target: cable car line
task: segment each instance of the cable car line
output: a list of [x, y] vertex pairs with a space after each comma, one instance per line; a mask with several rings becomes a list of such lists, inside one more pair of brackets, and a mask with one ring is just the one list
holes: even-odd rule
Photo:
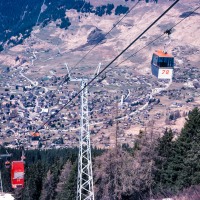
[[132, 57], [133, 57], [138, 53], [153, 43], [157, 40], [159, 39], [167, 33], [167, 34], [173, 30], [173, 29], [187, 18], [190, 16], [196, 11], [200, 8], [200, 6], [199, 6], [190, 13], [182, 19], [169, 29], [168, 29], [163, 33], [153, 40], [146, 45], [141, 48], [129, 56], [118, 64], [112, 68], [107, 71], [106, 73], [111, 72], [109, 71], [114, 71], [112, 70], [128, 60]]
[[[169, 29], [168, 29], [162, 34], [150, 42], [146, 45], [144, 46], [134, 53], [119, 63], [114, 67], [107, 71], [106, 72], [105, 74], [110, 72], [111, 70], [113, 73], [113, 69], [117, 67], [123, 63], [128, 60], [132, 57], [133, 57], [139, 52], [150, 45], [151, 44], [153, 43], [160, 38], [166, 34], [171, 34], [173, 28], [180, 24], [181, 22], [190, 16], [196, 11], [200, 8], [200, 6], [199, 6], [190, 13], [183, 19], [181, 20], [172, 27]], [[171, 81], [167, 84], [165, 88], [162, 88], [162, 90], [166, 90], [170, 85], [172, 80], [169, 80]], [[151, 96], [154, 95], [160, 91], [158, 90], [157, 92], [156, 89], [153, 93], [153, 90]], [[95, 86], [93, 85], [91, 85], [88, 90], [89, 90], [93, 87]], [[135, 111], [131, 114], [136, 114], [139, 111]], [[124, 116], [123, 118], [124, 118], [128, 116]], [[130, 115], [130, 114], [128, 115], [129, 117]]]
[[55, 113], [50, 116], [49, 119], [40, 126], [39, 129], [42, 129], [45, 125], [49, 123], [53, 117], [54, 117], [62, 110], [74, 100], [72, 99], [74, 99], [81, 94], [81, 93], [87, 86], [91, 85], [92, 82], [95, 82], [93, 81], [102, 74], [103, 74], [106, 69], [112, 64], [124, 53], [143, 35], [155, 24], [170, 10], [180, 1], [178, 0], [176, 0], [173, 4], [166, 9], [159, 17], [155, 20], [135, 39], [123, 50], [122, 50], [120, 54], [117, 56], [105, 67], [95, 76], [77, 93], [64, 105]]
[[[183, 21], [190, 16], [196, 11], [200, 8], [200, 6], [199, 6], [196, 8], [186, 16], [170, 28], [166, 30], [163, 34], [159, 35], [158, 37], [151, 41], [146, 45], [141, 48], [129, 56], [125, 59], [123, 60], [115, 66], [110, 69], [109, 70], [105, 72], [105, 74], [109, 73], [111, 70], [113, 73], [113, 69], [117, 67], [128, 60], [132, 57], [134, 57], [134, 56], [145, 48], [152, 44], [153, 43], [157, 40], [159, 39], [166, 34], [171, 34], [173, 29]], [[93, 85], [89, 88], [89, 89], [93, 87]]]
[[[70, 69], [68, 73], [64, 76], [63, 81], [61, 81], [61, 85], [65, 83], [67, 81], [65, 80], [70, 80], [69, 76], [69, 72], [70, 74], [73, 68], [74, 68], [85, 59], [90, 52], [100, 44], [100, 42], [99, 42], [91, 48], [76, 64]], [[113, 27], [104, 35], [105, 37], [110, 33], [111, 33], [112, 30], [117, 27], [118, 24], [126, 17], [127, 17], [128, 14], [139, 4], [141, 0], [138, 0], [137, 3], [134, 4], [131, 8], [132, 9], [129, 9], [121, 19], [114, 24], [113, 23]], [[107, 75], [103, 75], [100, 81], [99, 79], [99, 83], [100, 82], [106, 78], [105, 76]], [[83, 8], [82, 6], [81, 10]]]
[[[132, 6], [130, 10], [128, 10], [122, 18], [114, 24], [113, 23], [113, 27], [104, 35], [106, 37], [115, 27], [116, 29], [116, 27], [129, 13], [139, 4], [140, 0], [138, 0], [138, 2]], [[77, 63], [70, 69], [72, 70], [74, 68], [84, 60], [90, 52], [100, 44], [100, 42], [99, 42], [91, 48]]]
[[[199, 6], [191, 12], [185, 17], [182, 19], [169, 29], [168, 29], [162, 34], [150, 42], [146, 45], [139, 49], [139, 50], [132, 54], [128, 57], [119, 63], [117, 65], [106, 72], [107, 73], [114, 70], [112, 69], [115, 68], [122, 64], [123, 63], [128, 60], [132, 57], [133, 57], [142, 50], [147, 47], [153, 43], [157, 40], [159, 39], [167, 33], [167, 34], [172, 31], [173, 27], [174, 28], [182, 22], [187, 18], [190, 16], [196, 11], [200, 8], [200, 6]], [[65, 104], [61, 109], [61, 110], [64, 109], [65, 106], [68, 106]], [[72, 99], [67, 104], [71, 102], [76, 96], [74, 97], [72, 97]], [[93, 87], [95, 85], [91, 85], [89, 88], [89, 89]], [[49, 120], [45, 125], [50, 121], [51, 120]], [[58, 113], [54, 114], [56, 115]], [[55, 117], [54, 116], [52, 117], [51, 118]], [[80, 92], [79, 95], [81, 92], [80, 90]], [[99, 77], [99, 74], [98, 75]], [[78, 94], [77, 95], [78, 97]]]
[[[49, 121], [62, 110], [70, 103], [88, 86], [100, 75], [112, 64], [125, 52], [143, 35], [158, 21], [174, 6], [175, 6], [178, 1], [179, 3], [179, 0], [177, 0], [162, 14], [146, 29], [134, 40], [117, 56], [102, 70], [93, 78], [76, 94], [63, 106], [54, 114], [50, 116], [50, 119], [45, 122], [40, 128], [47, 124], [48, 124]], [[22, 161], [13, 161], [12, 164], [11, 178], [12, 182], [12, 188], [16, 188], [18, 187], [23, 188], [24, 186], [24, 163], [22, 158]], [[17, 178], [17, 182], [16, 180]]]
[[[91, 85], [98, 76], [104, 73], [105, 70], [119, 58], [122, 54], [128, 50], [130, 46], [131, 46], [146, 32], [163, 16], [180, 0], [178, 0], [173, 4], [159, 17], [144, 31], [134, 40], [116, 57], [101, 71], [91, 80], [85, 85], [83, 89], [82, 89], [77, 93], [63, 106], [54, 114], [50, 116], [50, 119], [45, 122], [40, 128], [41, 128], [45, 125], [56, 115], [78, 96], [87, 86]], [[22, 158], [22, 161], [13, 161], [12, 164], [11, 179], [12, 177], [12, 188], [16, 188], [18, 187], [23, 188], [24, 186], [24, 163]], [[167, 30], [162, 34], [158, 37], [149, 43], [121, 62], [117, 65], [115, 67], [119, 66], [121, 64], [138, 53], [140, 51], [148, 46], [157, 40], [165, 34], [172, 31], [173, 28], [179, 24], [184, 20], [191, 15], [197, 10], [200, 8], [200, 6], [197, 8], [187, 16], [181, 20], [171, 28]], [[113, 143], [105, 143], [110, 145]], [[20, 181], [16, 182], [16, 180], [17, 179]], [[10, 162], [6, 164], [10, 165]], [[119, 120], [117, 119], [115, 118], [115, 120]]]
[[[134, 56], [139, 52], [154, 42], [166, 34], [170, 35], [174, 27], [176, 27], [178, 25], [184, 20], [190, 16], [197, 10], [200, 8], [200, 6], [198, 7], [191, 12], [185, 17], [183, 17], [185, 18], [181, 20], [172, 27], [169, 29], [168, 29], [162, 34], [156, 38], [140, 49], [133, 54], [131, 55], [127, 58], [118, 64], [114, 67], [107, 71], [105, 74], [111, 71], [113, 72], [113, 69], [117, 67], [123, 63], [128, 60], [132, 57]], [[168, 88], [172, 82], [172, 79], [170, 79], [170, 81], [164, 89], [164, 90]], [[153, 93], [153, 90], [151, 96], [154, 95], [154, 94], [159, 92], [159, 90], [157, 91], [156, 89]], [[93, 86], [95, 85], [93, 85], [89, 87], [89, 91]]]

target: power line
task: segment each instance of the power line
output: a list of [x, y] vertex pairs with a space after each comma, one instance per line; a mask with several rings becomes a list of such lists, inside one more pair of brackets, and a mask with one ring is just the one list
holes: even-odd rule
[[[93, 79], [89, 81], [87, 85], [84, 87], [87, 87], [89, 85], [99, 76], [112, 64], [124, 53], [136, 42], [139, 38], [143, 35], [158, 21], [173, 7], [174, 7], [174, 5], [180, 1], [178, 0], [177, 0], [165, 11], [150, 25], [134, 40], [119, 54], [105, 67], [104, 68], [104, 69], [100, 71], [98, 75], [96, 75]], [[77, 94], [78, 95], [81, 91]]]
[[[122, 18], [113, 25], [113, 27], [103, 36], [105, 37], [115, 28], [116, 28], [119, 23], [135, 8], [139, 3], [141, 0], [138, 0], [137, 3], [132, 6], [131, 9], [128, 10]], [[73, 69], [79, 64], [93, 51], [100, 43], [99, 41], [98, 43], [91, 48], [76, 64], [69, 70], [69, 73], [71, 73], [72, 69]], [[63, 84], [64, 83], [66, 78], [68, 77], [68, 74], [64, 76], [63, 80], [65, 80], [60, 84]], [[81, 9], [82, 10], [86, 2], [85, 2]]]
[[[116, 27], [129, 13], [138, 5], [141, 0], [138, 0], [137, 3], [132, 6], [131, 9], [129, 9], [121, 19], [113, 25], [113, 27], [105, 34], [105, 38], [115, 27], [116, 29]], [[84, 60], [91, 51], [100, 44], [100, 42], [98, 43], [91, 48], [76, 64], [71, 68], [71, 70], [69, 70], [69, 72], [70, 74], [73, 68], [74, 68], [83, 60]], [[63, 84], [68, 76], [68, 75], [69, 74], [65, 75], [62, 82], [60, 83]], [[80, 12], [81, 12], [86, 2], [86, 0], [80, 10]], [[74, 8], [76, 5], [75, 3]]]
[[62, 110], [74, 100], [72, 99], [74, 99], [88, 86], [99, 76], [112, 64], [125, 52], [142, 36], [143, 35], [157, 22], [170, 10], [180, 1], [178, 0], [177, 0], [166, 10], [152, 23], [135, 39], [119, 54], [102, 70], [83, 87], [79, 92], [75, 95], [64, 105], [54, 114], [50, 116], [50, 118], [40, 126], [40, 129], [50, 122], [53, 117], [54, 117]]

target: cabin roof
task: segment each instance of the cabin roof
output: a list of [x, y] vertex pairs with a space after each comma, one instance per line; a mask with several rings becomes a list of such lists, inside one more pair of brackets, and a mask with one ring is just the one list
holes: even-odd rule
[[172, 55], [167, 53], [168, 52], [165, 53], [164, 51], [160, 50], [156, 50], [154, 54], [160, 57], [168, 57], [173, 58], [173, 56]]
[[39, 137], [40, 135], [40, 133], [36, 132], [32, 132], [31, 135], [33, 137]]

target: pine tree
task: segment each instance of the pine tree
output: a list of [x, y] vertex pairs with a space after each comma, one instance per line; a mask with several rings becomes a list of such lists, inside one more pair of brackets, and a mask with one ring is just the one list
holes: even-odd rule
[[62, 192], [58, 194], [57, 198], [55, 199], [60, 200], [69, 200], [76, 199], [77, 187], [77, 163], [74, 163], [71, 170], [68, 178], [65, 183], [64, 183]]
[[41, 193], [40, 200], [53, 200], [55, 195], [55, 193], [56, 181], [53, 173], [49, 170], [47, 174], [47, 176], [44, 182], [42, 191]]
[[[200, 184], [200, 161], [199, 163], [200, 155], [200, 112], [198, 108], [194, 108], [189, 114], [183, 129], [182, 130], [180, 136], [173, 142], [171, 142], [171, 137], [169, 134], [169, 141], [163, 139], [163, 143], [160, 143], [160, 147], [164, 146], [168, 147], [168, 151], [161, 151], [164, 156], [165, 154], [166, 158], [162, 163], [158, 163], [158, 167], [161, 166], [165, 166], [163, 167], [160, 174], [158, 172], [157, 180], [161, 181], [162, 186], [165, 190], [178, 191], [184, 188], [190, 187], [192, 185], [196, 184]], [[165, 140], [166, 146], [164, 143]], [[164, 148], [159, 148], [162, 149]]]
[[69, 182], [70, 174], [72, 169], [72, 165], [70, 161], [67, 161], [63, 168], [61, 172], [61, 174], [59, 178], [59, 181], [56, 188], [57, 195], [56, 199], [64, 199], [64, 192], [66, 184]]
[[163, 185], [163, 179], [165, 179], [165, 172], [168, 162], [168, 160], [172, 152], [173, 144], [173, 133], [171, 129], [168, 132], [168, 129], [166, 129], [163, 136], [157, 140], [159, 141], [158, 142], [156, 150], [157, 151], [157, 155], [155, 158], [156, 167], [155, 186], [155, 190], [158, 191], [162, 191], [164, 186]]
[[183, 129], [182, 128], [181, 134], [177, 141], [183, 145], [183, 143], [185, 143], [184, 148], [185, 146], [185, 150], [186, 150], [190, 149], [193, 143], [197, 142], [196, 140], [200, 139], [199, 131], [200, 129], [200, 112], [198, 108], [194, 108], [188, 115], [188, 119], [186, 119], [186, 122]]
[[28, 200], [34, 200], [39, 199], [41, 193], [42, 187], [43, 179], [45, 175], [44, 166], [40, 161], [38, 161], [30, 167], [28, 168], [26, 168], [25, 175], [25, 188], [23, 192], [23, 199]]
[[194, 108], [189, 114], [184, 127], [182, 130], [180, 137], [178, 138], [176, 143], [180, 158], [182, 168], [182, 172], [178, 175], [178, 181], [177, 179], [178, 188], [189, 187], [190, 185], [199, 184], [200, 182], [200, 161], [199, 163], [200, 155], [200, 112], [198, 108]]
[[22, 193], [23, 189], [19, 188], [20, 189], [15, 189], [14, 194], [14, 196], [15, 200], [21, 200], [22, 198]]

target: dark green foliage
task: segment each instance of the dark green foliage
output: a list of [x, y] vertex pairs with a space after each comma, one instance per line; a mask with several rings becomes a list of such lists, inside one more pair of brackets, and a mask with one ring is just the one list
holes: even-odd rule
[[157, 149], [159, 157], [160, 156], [166, 158], [168, 158], [170, 155], [171, 150], [172, 146], [173, 133], [171, 129], [168, 132], [168, 129], [166, 129], [164, 134], [163, 137], [158, 140], [159, 144], [159, 147]]
[[19, 188], [14, 191], [14, 196], [15, 200], [21, 200], [22, 199], [22, 195], [23, 189]]
[[1, 165], [0, 168], [1, 166], [2, 175], [3, 183], [4, 191], [12, 192], [10, 191], [12, 191], [11, 187], [10, 178], [10, 169], [6, 169], [4, 165], [4, 161], [0, 160]]
[[[53, 1], [51, 0], [46, 0], [45, 3], [47, 7], [41, 14], [39, 19], [38, 24], [36, 24], [42, 6], [43, 0], [21, 0], [15, 1], [9, 0], [5, 0], [0, 2], [0, 11], [1, 15], [0, 20], [0, 42], [4, 42], [8, 40], [8, 44], [14, 45], [22, 43], [25, 38], [29, 37], [32, 30], [33, 26], [38, 25], [44, 26], [48, 25], [48, 23], [52, 21], [56, 21], [57, 19], [61, 19], [61, 23], [60, 27], [67, 29], [70, 25], [69, 19], [65, 17], [66, 9], [72, 9], [76, 3], [75, 0], [71, 0], [67, 2], [64, 0]], [[20, 32], [23, 36], [20, 40], [9, 40], [13, 36], [19, 36]], [[0, 51], [4, 49], [1, 45]], [[87, 9], [88, 4], [84, 5]], [[83, 4], [85, 2], [81, 1], [79, 2]]]
[[107, 15], [111, 15], [112, 13], [113, 8], [114, 10], [114, 5], [112, 4], [107, 4], [107, 8], [106, 13]]
[[23, 192], [23, 199], [31, 199], [29, 200], [39, 199], [41, 192], [43, 180], [46, 174], [45, 171], [45, 164], [44, 164], [40, 161], [37, 162], [29, 167], [26, 167], [25, 176], [26, 184], [25, 188]]
[[[36, 19], [36, 15], [35, 11], [39, 13], [40, 7], [41, 6], [39, 2], [37, 3], [34, 1], [28, 3], [28, 2], [21, 0], [12, 2], [14, 1], [6, 0], [8, 1], [1, 1], [0, 4], [0, 10], [1, 16], [5, 16], [1, 19], [0, 32], [0, 37], [2, 42], [4, 42], [8, 39], [14, 35], [15, 36], [19, 36], [19, 32], [20, 34], [21, 32], [24, 37], [28, 37], [32, 29], [31, 27], [33, 26], [36, 21], [32, 21]], [[22, 23], [22, 18], [24, 11], [27, 11], [27, 16], [25, 16], [25, 21], [24, 19]], [[12, 42], [17, 43], [17, 41], [10, 41], [10, 43]], [[30, 3], [30, 7], [26, 5]], [[7, 29], [8, 30], [10, 31], [8, 33]], [[19, 43], [21, 42], [20, 40]]]
[[100, 6], [96, 8], [96, 10], [95, 14], [99, 16], [103, 16], [104, 15], [106, 11], [104, 10], [106, 10], [106, 6], [104, 5], [102, 6]]
[[[25, 187], [23, 190], [19, 190], [15, 191], [15, 198], [22, 200], [42, 200], [65, 199], [75, 199], [76, 191], [77, 164], [78, 148], [62, 149], [54, 150], [56, 149], [48, 150], [30, 150], [25, 152], [26, 156], [25, 165]], [[4, 191], [9, 192], [14, 192], [11, 187], [10, 176], [10, 169], [6, 169], [4, 166], [4, 161], [0, 163], [4, 188]], [[7, 151], [13, 154], [11, 160], [20, 160], [21, 154], [21, 150], [8, 149]], [[92, 152], [92, 157], [94, 157], [102, 154], [103, 150], [93, 149]], [[65, 165], [65, 174], [67, 174], [66, 178], [60, 177], [62, 173], [63, 177], [63, 169]], [[2, 147], [0, 149], [0, 153], [5, 154], [6, 150]], [[62, 198], [64, 194], [65, 198]], [[68, 165], [65, 164], [68, 163]]]
[[171, 131], [167, 131], [163, 137], [159, 142], [159, 146], [158, 149], [161, 159], [158, 158], [157, 162], [157, 166], [159, 170], [156, 176], [156, 186], [159, 192], [168, 191], [170, 190], [175, 192], [180, 190], [191, 186], [200, 184], [200, 124], [200, 112], [198, 108], [194, 108], [189, 114], [188, 117], [179, 137], [175, 141], [171, 141], [173, 137]]
[[10, 97], [10, 99], [11, 101], [14, 97], [13, 93]]
[[117, 8], [115, 10], [115, 15], [118, 15], [127, 13], [129, 9], [130, 8], [125, 6], [119, 5], [121, 6], [117, 6]]
[[67, 29], [71, 24], [68, 18], [64, 18], [63, 20], [62, 18], [62, 21], [60, 25], [60, 29], [61, 28]]
[[0, 45], [0, 52], [3, 51], [3, 47], [4, 46]]
[[69, 176], [65, 183], [64, 183], [62, 192], [60, 192], [56, 198], [58, 200], [69, 200], [76, 199], [77, 182], [77, 163], [73, 163], [75, 164], [73, 165]]
[[158, 146], [156, 149], [158, 155], [156, 159], [157, 172], [156, 173], [155, 180], [157, 184], [155, 190], [158, 191], [162, 191], [163, 187], [162, 181], [166, 178], [165, 175], [165, 171], [167, 167], [168, 163], [167, 164], [168, 158], [169, 158], [172, 151], [173, 146], [172, 148], [173, 142], [172, 143], [173, 135], [171, 128], [169, 131], [166, 129], [164, 134], [163, 137], [158, 140]]
[[[22, 193], [22, 199], [27, 200], [35, 200], [39, 199], [42, 193], [44, 193], [41, 188], [48, 188], [46, 196], [50, 199], [55, 199], [56, 194], [55, 189], [59, 179], [60, 172], [64, 164], [69, 160], [72, 164], [77, 160], [78, 150], [77, 148], [73, 149], [69, 149], [49, 150], [42, 150], [44, 151], [36, 150], [26, 151], [25, 175], [25, 187]], [[10, 169], [5, 169], [2, 162], [1, 163], [2, 175], [4, 187], [4, 191], [12, 191], [11, 187], [10, 178]], [[13, 154], [12, 160], [20, 160], [21, 152], [18, 150], [9, 149], [8, 152]], [[5, 153], [5, 149], [1, 148], [0, 153]]]
[[152, 1], [156, 3], [158, 3], [158, 0], [146, 0], [146, 3], [148, 3]]
[[112, 4], [106, 4], [108, 5], [104, 5], [96, 7], [96, 9], [95, 14], [99, 16], [102, 16], [106, 14], [107, 15], [111, 15], [112, 13], [113, 8], [114, 10], [114, 5]]

